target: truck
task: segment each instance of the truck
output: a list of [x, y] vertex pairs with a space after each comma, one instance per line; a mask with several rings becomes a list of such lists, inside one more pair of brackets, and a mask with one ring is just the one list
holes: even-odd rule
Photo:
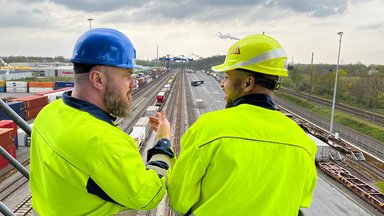
[[205, 81], [201, 80], [199, 81], [191, 81], [191, 85], [194, 86], [198, 86], [205, 83], [203, 82]]

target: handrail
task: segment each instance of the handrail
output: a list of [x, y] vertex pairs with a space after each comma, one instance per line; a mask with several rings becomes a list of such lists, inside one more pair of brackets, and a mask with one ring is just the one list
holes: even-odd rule
[[14, 158], [1, 146], [0, 147], [0, 155], [2, 156], [8, 161], [24, 176], [29, 180], [29, 171], [18, 161]]
[[3, 215], [8, 216], [16, 216], [5, 204], [0, 201], [0, 211]]
[[31, 128], [29, 124], [23, 119], [12, 109], [1, 99], [0, 100], [0, 109], [8, 116], [21, 128], [30, 136], [31, 136]]

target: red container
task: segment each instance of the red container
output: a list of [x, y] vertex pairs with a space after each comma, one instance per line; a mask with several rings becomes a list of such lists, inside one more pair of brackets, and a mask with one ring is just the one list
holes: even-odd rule
[[26, 121], [36, 118], [36, 117], [38, 114], [44, 107], [37, 107], [39, 108], [27, 109], [25, 111], [25, 119]]
[[13, 146], [11, 147], [7, 149], [6, 149], [9, 154], [14, 158], [16, 159], [16, 148], [17, 147]]
[[29, 95], [31, 96], [27, 96], [13, 99], [10, 101], [23, 101], [25, 105], [25, 109], [32, 109], [40, 107], [43, 107], [48, 104], [48, 98], [47, 96], [33, 95]]
[[7, 149], [12, 146], [14, 146], [13, 139], [13, 129], [11, 128], [0, 128], [0, 144], [3, 148]]
[[[5, 149], [12, 157], [16, 158], [16, 147], [14, 146], [10, 146], [12, 147], [7, 148], [9, 149], [5, 148]], [[0, 154], [0, 169], [1, 169], [5, 167], [9, 164], [8, 160], [7, 160], [2, 156]]]
[[17, 135], [17, 131], [18, 127], [16, 123], [11, 120], [0, 120], [0, 128], [13, 128], [13, 137], [14, 139]]

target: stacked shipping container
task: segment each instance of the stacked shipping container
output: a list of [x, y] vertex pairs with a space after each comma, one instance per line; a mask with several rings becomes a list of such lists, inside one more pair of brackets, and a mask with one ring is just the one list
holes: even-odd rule
[[36, 93], [43, 92], [52, 91], [55, 85], [55, 82], [28, 82], [29, 92], [32, 93]]
[[6, 92], [23, 93], [27, 93], [28, 91], [28, 82], [20, 81], [7, 81], [6, 84]]
[[0, 93], [6, 92], [6, 82], [4, 80], [0, 80]]
[[[1, 120], [0, 125], [0, 145], [11, 155], [15, 158], [16, 158], [16, 147], [14, 143], [15, 141], [16, 135], [15, 131], [14, 126], [12, 123], [8, 122], [2, 122]], [[4, 158], [1, 155], [0, 158], [0, 170], [8, 165], [8, 161]]]
[[32, 96], [27, 96], [19, 98], [11, 99], [11, 101], [22, 101], [24, 102], [25, 112], [25, 120], [30, 120], [36, 117], [37, 115], [44, 106], [48, 104], [48, 98], [47, 96], [31, 95]]

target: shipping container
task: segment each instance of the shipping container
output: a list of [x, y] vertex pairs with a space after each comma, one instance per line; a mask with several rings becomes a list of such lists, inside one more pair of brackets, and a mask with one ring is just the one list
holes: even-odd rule
[[[6, 148], [5, 149], [12, 157], [16, 158], [16, 147], [14, 146], [10, 146], [12, 147]], [[0, 154], [0, 169], [4, 168], [9, 164], [8, 160], [7, 160], [3, 157]]]
[[5, 87], [6, 85], [6, 81], [4, 80], [0, 80], [0, 87]]
[[12, 88], [16, 87], [17, 88], [27, 88], [28, 86], [28, 82], [20, 81], [7, 81], [6, 83], [6, 87], [10, 87]]
[[[24, 119], [25, 119], [24, 104], [24, 102], [22, 101], [17, 101], [13, 102], [7, 102], [7, 105], [13, 110], [21, 117]], [[12, 119], [7, 115], [6, 115], [1, 109], [0, 112], [0, 120], [7, 120]]]
[[165, 86], [164, 84], [164, 88], [168, 89], [169, 92], [171, 88], [171, 85], [170, 84], [166, 84]]
[[53, 88], [49, 88], [35, 87], [29, 87], [29, 90], [27, 90], [31, 93], [39, 93], [44, 92], [53, 91]]
[[149, 135], [151, 131], [150, 125], [149, 122], [149, 117], [147, 116], [143, 117], [141, 117], [136, 123], [133, 128], [139, 127], [143, 127], [145, 130], [145, 137], [146, 139]]
[[166, 97], [166, 93], [164, 92], [159, 92], [157, 96], [156, 97], [156, 105], [158, 106], [162, 106], [164, 104]]
[[130, 135], [135, 141], [139, 149], [145, 141], [145, 128], [141, 127], [135, 127], [137, 128], [133, 128], [132, 133], [131, 131]]
[[[21, 145], [21, 147], [26, 146], [30, 146], [30, 136], [27, 134], [26, 133], [23, 129], [19, 128], [17, 131], [18, 146], [20, 147]], [[32, 123], [31, 126], [32, 128]]]
[[28, 87], [6, 87], [6, 92], [11, 93], [27, 93], [28, 91]]
[[25, 105], [25, 109], [27, 110], [28, 109], [40, 108], [43, 107], [48, 104], [48, 97], [46, 96], [35, 95], [32, 95], [28, 96], [18, 98], [12, 99], [10, 100], [12, 101], [23, 101]]
[[0, 93], [5, 93], [6, 91], [6, 87], [5, 86], [1, 86], [0, 89]]
[[46, 88], [52, 88], [52, 90], [54, 86], [55, 88], [55, 82], [28, 82], [28, 87]]
[[4, 148], [6, 149], [12, 146], [14, 146], [13, 129], [11, 128], [0, 128], [0, 145]]
[[12, 134], [12, 135], [14, 139], [17, 135], [17, 130], [18, 126], [17, 125], [14, 121], [10, 120], [0, 120], [0, 128], [9, 128], [13, 129]]
[[38, 108], [26, 109], [25, 112], [25, 120], [27, 120], [27, 121], [32, 119], [36, 118], [36, 117], [38, 114], [44, 107], [36, 107]]
[[61, 88], [70, 87], [74, 87], [74, 82], [56, 81], [58, 82], [55, 82], [55, 88]]
[[160, 107], [156, 106], [149, 106], [146, 110], [145, 116], [156, 116], [158, 111], [158, 108]]

